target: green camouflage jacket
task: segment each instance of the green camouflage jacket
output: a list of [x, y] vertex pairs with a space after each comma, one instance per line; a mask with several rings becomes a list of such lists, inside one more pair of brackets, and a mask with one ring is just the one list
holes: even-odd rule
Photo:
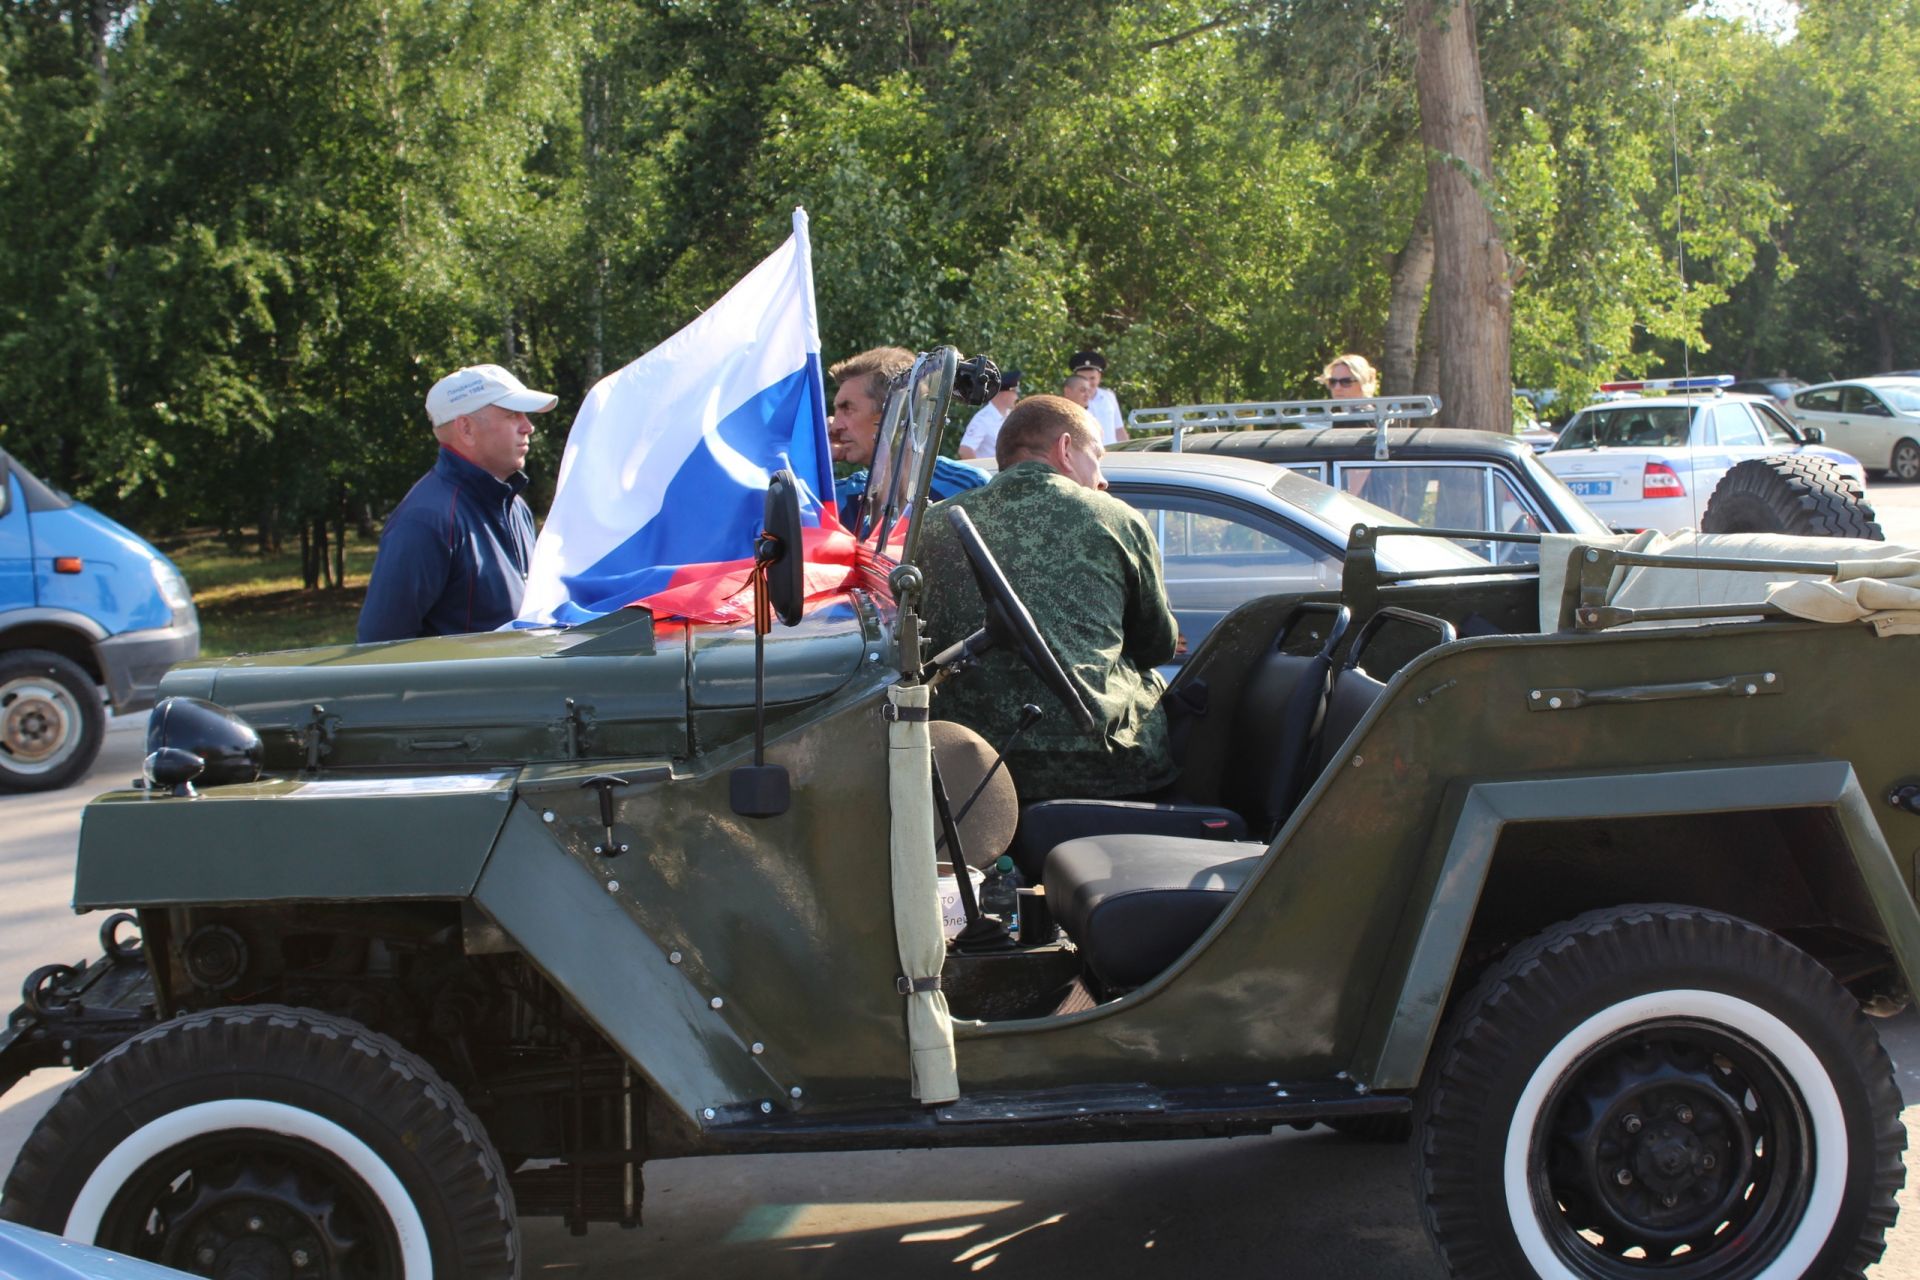
[[1084, 733], [1012, 650], [995, 650], [977, 667], [944, 683], [934, 694], [934, 715], [970, 726], [999, 748], [1013, 729], [1022, 703], [1035, 703], [1046, 713], [1009, 754], [1008, 765], [1023, 801], [1068, 797], [1097, 798], [1143, 794], [1169, 784], [1175, 775], [1165, 712], [1159, 704], [1166, 685], [1154, 668], [1174, 656], [1177, 628], [1166, 599], [1154, 535], [1141, 516], [1119, 499], [1083, 487], [1038, 461], [1015, 464], [988, 484], [936, 505], [927, 511], [918, 561], [926, 579], [922, 611], [935, 651], [976, 630], [984, 615], [978, 588], [944, 513], [952, 505], [964, 508], [1098, 722], [1093, 734]]

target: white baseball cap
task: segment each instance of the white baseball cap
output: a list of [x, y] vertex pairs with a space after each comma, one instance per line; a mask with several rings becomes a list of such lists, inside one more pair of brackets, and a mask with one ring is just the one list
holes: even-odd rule
[[529, 413], [545, 413], [557, 405], [557, 395], [529, 389], [511, 372], [496, 364], [481, 364], [463, 368], [440, 379], [430, 390], [426, 399], [426, 408], [433, 425], [437, 427], [486, 406], [498, 405], [508, 410]]

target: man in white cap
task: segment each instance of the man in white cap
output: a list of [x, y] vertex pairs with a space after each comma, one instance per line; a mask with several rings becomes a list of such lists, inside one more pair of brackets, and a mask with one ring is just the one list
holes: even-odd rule
[[529, 481], [523, 468], [534, 429], [528, 415], [553, 410], [558, 397], [528, 388], [499, 365], [483, 364], [460, 369], [437, 382], [428, 393], [425, 406], [441, 449], [435, 467], [418, 481], [387, 519], [356, 635], [361, 643], [496, 629], [518, 615], [536, 533], [529, 508], [520, 495]]

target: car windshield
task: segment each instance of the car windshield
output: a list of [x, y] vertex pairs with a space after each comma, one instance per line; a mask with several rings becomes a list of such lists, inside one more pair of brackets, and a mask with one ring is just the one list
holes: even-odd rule
[[1630, 403], [1584, 409], [1562, 433], [1554, 447], [1555, 452], [1598, 447], [1642, 448], [1688, 446], [1693, 408], [1685, 405], [1650, 406]]
[[1920, 412], [1920, 382], [1908, 384], [1894, 385], [1881, 385], [1876, 389], [1896, 411], [1907, 413]]
[[[1283, 470], [1268, 489], [1279, 500], [1306, 511], [1338, 529], [1349, 529], [1357, 523], [1383, 527], [1417, 527], [1411, 522], [1386, 509], [1293, 471]], [[1395, 571], [1484, 567], [1488, 561], [1452, 540], [1428, 537], [1400, 537], [1383, 541], [1379, 554], [1384, 566]]]

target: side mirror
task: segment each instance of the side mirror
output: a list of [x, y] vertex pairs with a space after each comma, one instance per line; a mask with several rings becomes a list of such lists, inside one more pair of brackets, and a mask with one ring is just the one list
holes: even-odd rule
[[767, 489], [763, 521], [766, 538], [756, 555], [766, 564], [766, 589], [773, 611], [784, 625], [795, 626], [803, 615], [806, 595], [802, 529], [798, 482], [791, 471], [783, 469], [775, 473]]
[[1816, 426], [1802, 426], [1799, 431], [1807, 443], [1816, 444], [1825, 443], [1825, 434], [1823, 428]]

